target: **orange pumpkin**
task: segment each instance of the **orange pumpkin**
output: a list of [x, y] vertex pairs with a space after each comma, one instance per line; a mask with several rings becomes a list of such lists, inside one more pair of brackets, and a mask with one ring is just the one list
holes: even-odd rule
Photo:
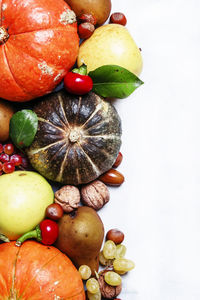
[[85, 294], [83, 284], [79, 273], [67, 256], [54, 247], [50, 246], [45, 246], [33, 241], [27, 241], [20, 247], [15, 246], [15, 242], [5, 243], [0, 245], [0, 299], [43, 300], [85, 300]]
[[13, 101], [27, 101], [51, 92], [69, 70], [74, 64], [78, 55], [79, 41], [75, 14], [63, 0], [0, 0], [0, 66], [1, 71], [0, 90], [0, 98], [4, 98]]

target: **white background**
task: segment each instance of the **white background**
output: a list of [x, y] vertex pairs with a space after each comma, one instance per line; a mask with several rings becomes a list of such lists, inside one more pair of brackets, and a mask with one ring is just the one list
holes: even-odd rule
[[120, 188], [111, 188], [111, 200], [100, 212], [106, 230], [116, 227], [124, 231], [126, 237], [124, 243], [128, 247], [127, 256], [135, 262], [136, 268], [123, 278], [123, 291], [119, 297], [123, 300], [200, 300], [200, 190], [199, 186], [200, 178], [200, 75], [200, 0], [112, 0], [113, 6], [112, 12], [120, 11], [124, 12], [128, 20], [127, 27], [138, 45], [142, 50], [144, 65], [143, 71], [140, 78], [146, 83], [133, 93], [129, 98], [117, 101], [115, 105], [122, 119], [123, 130], [121, 150], [125, 158], [119, 169], [125, 176], [126, 180]]

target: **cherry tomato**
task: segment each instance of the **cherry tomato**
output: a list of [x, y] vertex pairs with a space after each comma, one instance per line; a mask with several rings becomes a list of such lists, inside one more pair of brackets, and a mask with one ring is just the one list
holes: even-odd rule
[[72, 72], [68, 72], [64, 78], [64, 85], [66, 90], [70, 93], [78, 95], [82, 95], [87, 93], [92, 90], [93, 84], [92, 78], [87, 75], [84, 75]]
[[55, 222], [49, 219], [44, 219], [40, 224], [36, 226], [35, 230], [30, 231], [21, 236], [16, 242], [16, 246], [21, 246], [21, 245], [24, 241], [28, 239], [35, 238], [42, 243], [46, 245], [50, 245], [54, 243], [56, 240], [58, 236], [59, 230], [58, 224]]
[[53, 244], [56, 240], [58, 236], [59, 231], [58, 224], [55, 222], [49, 219], [46, 219], [42, 221], [39, 226], [40, 226], [41, 234], [42, 239], [41, 242], [46, 245], [50, 245]]

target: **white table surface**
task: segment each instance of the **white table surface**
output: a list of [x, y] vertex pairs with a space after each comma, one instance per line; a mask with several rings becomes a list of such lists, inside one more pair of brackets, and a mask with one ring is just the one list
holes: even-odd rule
[[200, 0], [113, 0], [113, 12], [119, 11], [124, 12], [128, 20], [127, 27], [138, 45], [142, 50], [144, 65], [143, 71], [140, 78], [146, 83], [128, 98], [116, 101], [115, 105], [122, 119], [123, 130], [121, 150], [124, 156], [124, 160], [119, 169], [125, 176], [126, 182], [119, 188], [111, 188], [111, 200], [100, 212], [106, 230], [116, 227], [124, 231], [126, 237], [124, 243], [128, 247], [127, 258], [133, 259], [137, 267], [123, 278], [123, 290], [119, 298], [126, 300], [200, 300], [200, 294], [200, 145], [200, 78], [199, 74], [200, 66]]

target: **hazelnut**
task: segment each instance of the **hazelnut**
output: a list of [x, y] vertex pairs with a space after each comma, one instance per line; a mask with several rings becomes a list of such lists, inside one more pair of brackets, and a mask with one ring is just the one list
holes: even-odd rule
[[63, 215], [63, 209], [60, 204], [56, 203], [54, 203], [50, 205], [46, 208], [45, 214], [46, 218], [48, 218], [56, 221], [60, 219]]
[[121, 231], [117, 229], [112, 229], [108, 231], [106, 235], [106, 240], [111, 240], [117, 245], [122, 243], [124, 239], [124, 233]]
[[83, 14], [78, 18], [80, 23], [83, 23], [88, 22], [95, 26], [97, 21], [96, 22], [96, 17], [93, 15], [89, 13], [84, 13], [86, 14]]
[[55, 203], [56, 203], [60, 204], [64, 211], [64, 212], [68, 213], [78, 208], [80, 200], [80, 193], [78, 188], [74, 186], [68, 185], [64, 186], [62, 188], [55, 192]]
[[107, 299], [112, 299], [117, 297], [120, 293], [122, 289], [122, 284], [121, 284], [117, 286], [112, 286], [106, 283], [104, 279], [104, 277], [105, 273], [109, 270], [103, 270], [99, 275], [99, 276], [98, 280], [101, 293], [102, 296]]
[[96, 210], [98, 210], [104, 206], [109, 200], [110, 198], [109, 191], [106, 185], [102, 182], [98, 180], [96, 180], [84, 186], [81, 189], [81, 195], [83, 204], [84, 204], [87, 206], [91, 207]]
[[88, 22], [84, 22], [86, 23], [81, 23], [78, 27], [78, 33], [80, 38], [82, 39], [86, 39], [90, 37], [93, 33], [95, 29], [94, 25]]
[[110, 17], [110, 23], [119, 24], [125, 26], [127, 22], [127, 20], [124, 14], [119, 12], [115, 12], [117, 13], [113, 13]]

